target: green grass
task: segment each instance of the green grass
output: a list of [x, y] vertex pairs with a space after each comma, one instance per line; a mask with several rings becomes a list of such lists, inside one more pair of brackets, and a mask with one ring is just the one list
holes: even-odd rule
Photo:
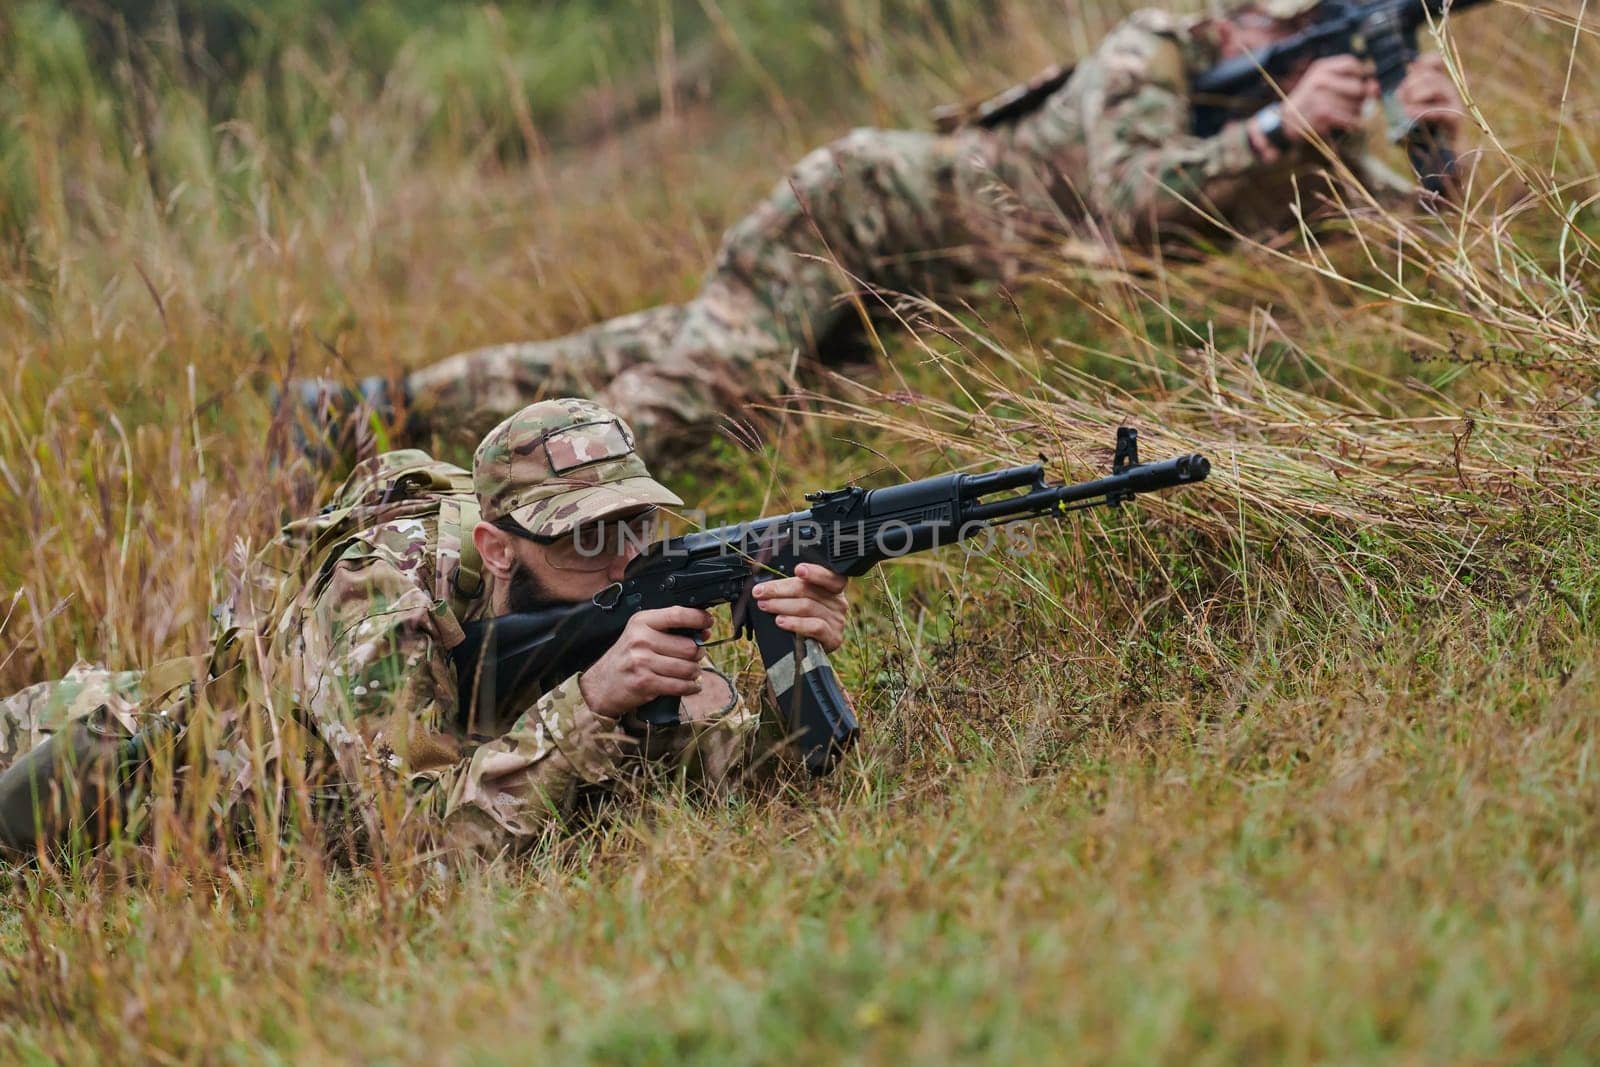
[[[1467, 213], [1445, 223], [1365, 218], [1357, 240], [1243, 249], [1207, 263], [1090, 265], [1046, 256], [1010, 299], [991, 288], [959, 315], [928, 306], [921, 330], [888, 330], [878, 364], [841, 381], [826, 375], [761, 452], [719, 442], [668, 477], [719, 520], [791, 508], [812, 488], [1047, 457], [1060, 477], [1102, 470], [1116, 424], [1137, 423], [1149, 457], [1204, 449], [1217, 465], [1207, 485], [1045, 530], [1026, 558], [942, 556], [886, 568], [857, 584], [848, 645], [835, 660], [867, 728], [861, 747], [835, 776], [709, 804], [665, 786], [517, 860], [452, 872], [391, 857], [341, 870], [295, 840], [215, 854], [163, 822], [156, 845], [73, 867], [13, 871], [0, 922], [0, 1045], [13, 1058], [149, 1062], [835, 1060], [1202, 1062], [1590, 1062], [1600, 1050], [1600, 932], [1595, 710], [1600, 694], [1600, 330], [1596, 329], [1595, 88], [1578, 76], [1565, 94], [1549, 72], [1594, 68], [1593, 14], [1574, 38], [1571, 4], [1539, 15], [1501, 5], [1456, 26], [1466, 84], [1488, 124]], [[918, 122], [926, 106], [990, 91], [1094, 40], [1117, 12], [1012, 0], [983, 18], [956, 5], [720, 5], [635, 3], [327, 9], [321, 19], [265, 21], [209, 74], [147, 32], [128, 69], [97, 59], [92, 33], [38, 2], [6, 13], [0, 135], [0, 345], [0, 692], [58, 675], [80, 656], [126, 668], [204, 649], [234, 561], [312, 499], [301, 470], [272, 464], [264, 386], [298, 374], [388, 372], [483, 343], [554, 334], [692, 291], [721, 231], [808, 145], [859, 122]], [[592, 126], [596, 91], [660, 83], [662, 11], [683, 54], [705, 43], [715, 94], [642, 102], [639, 122]], [[843, 56], [830, 92], [810, 91], [808, 71]], [[750, 652], [724, 650], [754, 688]]]

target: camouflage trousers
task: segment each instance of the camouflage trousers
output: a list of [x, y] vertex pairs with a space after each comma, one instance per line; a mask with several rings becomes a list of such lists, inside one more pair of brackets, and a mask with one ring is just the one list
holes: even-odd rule
[[497, 422], [541, 397], [590, 395], [631, 423], [648, 458], [661, 458], [663, 445], [715, 428], [721, 418], [745, 418], [749, 405], [786, 392], [799, 359], [815, 353], [819, 341], [852, 316], [888, 310], [894, 294], [938, 295], [977, 278], [1005, 278], [1016, 268], [1018, 251], [1038, 236], [1067, 226], [1035, 145], [1023, 150], [1014, 140], [979, 129], [944, 135], [863, 128], [807, 155], [754, 211], [727, 231], [712, 270], [693, 301], [631, 314], [555, 340], [500, 345], [457, 355], [409, 375], [405, 383], [411, 417], [422, 432], [475, 439]]

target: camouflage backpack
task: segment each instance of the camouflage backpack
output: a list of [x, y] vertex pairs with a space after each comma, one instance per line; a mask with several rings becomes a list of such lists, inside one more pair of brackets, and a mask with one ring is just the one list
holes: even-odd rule
[[[413, 449], [382, 454], [360, 464], [319, 514], [286, 525], [266, 549], [248, 562], [230, 604], [218, 611], [219, 635], [210, 655], [166, 661], [141, 672], [90, 671], [90, 686], [110, 687], [96, 708], [86, 705], [86, 715], [57, 711], [68, 718], [8, 766], [0, 765], [0, 855], [22, 860], [69, 840], [96, 846], [137, 819], [135, 798], [143, 794], [152, 770], [152, 750], [166, 749], [162, 760], [171, 766], [195, 701], [203, 695], [225, 707], [236, 705], [249, 674], [239, 668], [240, 630], [276, 620], [305, 584], [323, 582], [335, 563], [373, 527], [399, 519], [438, 516], [438, 551], [456, 553], [446, 597], [458, 618], [482, 591], [481, 564], [470, 535], [479, 513], [470, 473]], [[75, 690], [59, 683], [48, 688], [51, 694], [70, 697]], [[120, 703], [110, 700], [110, 689], [126, 688]]]
[[357, 465], [332, 499], [317, 515], [286, 524], [263, 557], [278, 575], [275, 603], [281, 608], [306, 584], [318, 586], [325, 582], [335, 563], [371, 528], [401, 519], [438, 516], [438, 550], [458, 554], [446, 598], [458, 619], [483, 590], [482, 563], [471, 537], [480, 516], [471, 473], [413, 448], [379, 454]]

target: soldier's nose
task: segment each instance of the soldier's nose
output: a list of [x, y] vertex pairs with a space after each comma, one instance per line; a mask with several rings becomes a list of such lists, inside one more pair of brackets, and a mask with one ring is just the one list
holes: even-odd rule
[[624, 575], [629, 562], [638, 554], [636, 549], [630, 546], [625, 548], [613, 558], [609, 576], [614, 581], [619, 581]]

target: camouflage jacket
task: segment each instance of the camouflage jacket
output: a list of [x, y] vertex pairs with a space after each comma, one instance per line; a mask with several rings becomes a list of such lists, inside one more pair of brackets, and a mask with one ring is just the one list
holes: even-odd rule
[[437, 497], [418, 510], [341, 539], [316, 565], [315, 573], [275, 615], [266, 662], [270, 689], [291, 699], [298, 719], [309, 726], [318, 742], [311, 756], [313, 784], [334, 783], [341, 803], [353, 805], [358, 829], [370, 834], [389, 831], [395, 796], [401, 797], [399, 818], [423, 827], [446, 847], [492, 852], [528, 846], [571, 809], [584, 787], [613, 785], [639, 756], [679, 755], [694, 741], [709, 750], [707, 774], [721, 781], [730, 778], [757, 720], [727, 684], [725, 705], [696, 737], [674, 738], [671, 752], [641, 753], [632, 736], [586, 706], [575, 674], [533, 703], [505, 727], [462, 721], [449, 651], [463, 639], [462, 624], [486, 616], [495, 590], [489, 576], [474, 596], [463, 598], [458, 582], [462, 539], [469, 538], [477, 504], [469, 493]]
[[[1218, 42], [1204, 20], [1178, 17], [1160, 10], [1142, 10], [1121, 22], [1060, 88], [1032, 111], [992, 131], [999, 142], [999, 157], [1049, 161], [1058, 186], [1053, 195], [1064, 210], [1096, 220], [1119, 242], [1146, 243], [1156, 234], [1170, 235], [1196, 229], [1196, 206], [1244, 233], [1261, 233], [1294, 223], [1297, 202], [1321, 192], [1307, 187], [1307, 179], [1328, 168], [1328, 161], [1311, 146], [1294, 145], [1272, 164], [1262, 162], [1250, 145], [1244, 121], [1235, 121], [1210, 138], [1195, 136], [1188, 87], [1193, 76], [1214, 66], [1221, 58]], [[1412, 185], [1370, 156], [1365, 136], [1345, 136], [1337, 146], [1340, 161], [1363, 187], [1382, 200], [1415, 196]]]

